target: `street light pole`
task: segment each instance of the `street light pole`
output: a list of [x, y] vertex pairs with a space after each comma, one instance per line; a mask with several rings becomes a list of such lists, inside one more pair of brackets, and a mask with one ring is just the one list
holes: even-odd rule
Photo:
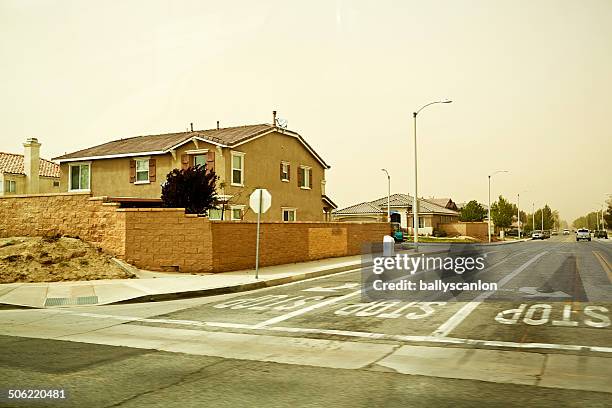
[[387, 207], [387, 222], [391, 222], [390, 217], [390, 176], [387, 170], [385, 169], [380, 169], [386, 173], [388, 180], [388, 188]]
[[442, 100], [428, 103], [424, 105], [419, 109], [415, 112], [413, 112], [414, 132], [414, 192], [412, 208], [413, 212], [413, 240], [415, 247], [415, 251], [418, 250], [418, 178], [417, 171], [418, 173], [417, 158], [417, 115], [425, 108], [431, 105], [441, 103], [451, 103], [452, 101], [448, 99]]
[[496, 174], [499, 173], [506, 173], [509, 171], [505, 170], [498, 170], [500, 171], [496, 171], [488, 176], [488, 241], [490, 244], [491, 240], [491, 196], [490, 198], [491, 192], [491, 177]]
[[534, 230], [535, 232], [535, 203], [532, 203], [532, 234]]
[[518, 238], [520, 241], [521, 237], [521, 227], [520, 222], [521, 224], [520, 215], [520, 193], [518, 193], [517, 196], [517, 218], [518, 234]]

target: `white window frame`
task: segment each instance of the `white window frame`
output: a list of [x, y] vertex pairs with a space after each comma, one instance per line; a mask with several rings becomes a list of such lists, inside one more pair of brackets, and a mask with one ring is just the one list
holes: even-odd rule
[[[284, 222], [296, 222], [297, 220], [297, 208], [291, 207], [282, 207], [281, 210], [281, 220]], [[284, 216], [285, 212], [293, 212], [294, 218], [292, 221], [285, 221], [285, 217]]]
[[[231, 171], [230, 176], [231, 186], [244, 187], [244, 178], [245, 160], [245, 153], [237, 151], [231, 151]], [[234, 168], [234, 157], [241, 157], [241, 168]], [[236, 183], [234, 180], [234, 170], [240, 170], [240, 183]]]
[[303, 173], [303, 178], [302, 180], [304, 185], [299, 186], [302, 189], [309, 190], [313, 187], [311, 186], [310, 185], [310, 176], [312, 169], [310, 166], [305, 166], [301, 165], [300, 168], [304, 170]]
[[[134, 158], [135, 164], [135, 179], [134, 184], [149, 184], [150, 182], [149, 177], [149, 173], [150, 165], [149, 158], [136, 158], [135, 160]], [[147, 170], [146, 169], [147, 175], [147, 179], [145, 180], [138, 180], [138, 162], [146, 162], [146, 166]], [[143, 172], [145, 171], [140, 171]]]
[[[69, 164], [68, 181], [68, 192], [90, 192], [92, 172], [91, 166], [91, 162], [73, 162]], [[89, 176], [88, 179], [87, 188], [83, 188], [75, 189], [72, 188], [72, 168], [77, 166], [88, 166], [88, 172]]]
[[290, 169], [290, 162], [282, 161], [281, 160], [281, 164], [283, 167], [283, 174], [285, 174], [285, 168], [286, 170], [287, 177], [285, 179], [284, 176], [281, 179], [282, 182], [290, 182], [289, 177], [291, 176], [289, 175]]
[[[242, 218], [244, 211], [245, 205], [233, 205], [231, 206], [230, 207], [230, 220], [234, 221], [238, 221], [242, 220]], [[239, 218], [235, 218], [234, 215], [234, 210], [240, 210], [241, 214], [241, 217]]]

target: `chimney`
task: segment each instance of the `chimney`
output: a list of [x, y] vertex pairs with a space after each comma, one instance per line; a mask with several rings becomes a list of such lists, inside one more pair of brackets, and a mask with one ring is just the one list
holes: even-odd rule
[[190, 123], [190, 127], [192, 133], [193, 131], [193, 123]]
[[36, 138], [28, 138], [24, 144], [24, 172], [26, 176], [26, 194], [35, 194], [39, 193], [39, 181], [40, 159], [40, 147], [41, 145]]
[[218, 119], [216, 123], [217, 125], [217, 130], [221, 129], [220, 128], [220, 125]]
[[276, 116], [277, 112], [275, 110], [271, 113], [273, 114], [273, 119], [272, 124], [275, 128], [276, 126]]

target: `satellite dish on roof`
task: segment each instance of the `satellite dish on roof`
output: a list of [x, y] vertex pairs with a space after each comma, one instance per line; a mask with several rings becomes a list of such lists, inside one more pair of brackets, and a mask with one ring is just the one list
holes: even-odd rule
[[280, 118], [276, 118], [276, 126], [283, 129], [287, 129], [288, 121], [285, 119]]

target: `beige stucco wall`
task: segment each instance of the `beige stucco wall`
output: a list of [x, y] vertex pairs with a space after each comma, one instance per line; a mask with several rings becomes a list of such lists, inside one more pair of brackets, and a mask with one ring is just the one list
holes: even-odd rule
[[[228, 205], [244, 205], [245, 213], [244, 220], [256, 220], [256, 215], [248, 207], [248, 197], [254, 189], [260, 187], [268, 189], [272, 196], [272, 206], [261, 218], [265, 221], [277, 221], [282, 219], [282, 207], [297, 208], [297, 221], [324, 221], [321, 184], [324, 179], [324, 168], [297, 138], [275, 132], [234, 148], [221, 148], [211, 144], [202, 142], [190, 142], [177, 149], [174, 157], [170, 154], [149, 156], [156, 159], [156, 181], [148, 184], [135, 184], [129, 182], [130, 174], [129, 161], [135, 157], [91, 160], [91, 194], [95, 196], [159, 198], [161, 194], [161, 184], [172, 169], [181, 167], [181, 157], [187, 150], [206, 149], [215, 151], [215, 170], [219, 178], [217, 189], [218, 194], [226, 194], [234, 196]], [[244, 152], [244, 186], [231, 186], [231, 151]], [[299, 188], [297, 171], [300, 165], [312, 167], [312, 185], [310, 190]], [[280, 178], [280, 161], [290, 162], [290, 182], [283, 182]], [[61, 187], [63, 192], [68, 191], [69, 163], [62, 163]], [[224, 217], [230, 219], [229, 210]]]
[[[270, 209], [262, 216], [262, 220], [267, 221], [281, 220], [283, 207], [296, 208], [297, 221], [324, 221], [321, 183], [325, 176], [323, 167], [313, 155], [309, 153], [299, 140], [293, 137], [276, 132], [231, 149], [224, 149], [223, 155], [225, 159], [225, 171], [227, 175], [225, 193], [235, 196], [230, 205], [247, 205], [244, 220], [256, 220], [256, 215], [248, 208], [248, 197], [253, 190], [260, 187], [268, 189], [272, 196], [272, 204]], [[244, 166], [245, 170], [244, 187], [231, 186], [231, 150], [244, 153]], [[312, 184], [311, 189], [302, 189], [298, 184], [298, 170], [301, 165], [311, 167], [312, 175]], [[290, 182], [281, 181], [280, 172], [280, 161], [290, 162]]]
[[[5, 173], [6, 174], [0, 174], [0, 184], [2, 187], [0, 195], [13, 195], [26, 194], [27, 192], [26, 187], [27, 179], [25, 175]], [[61, 190], [61, 186], [53, 186], [54, 181], [58, 181], [58, 178], [46, 177], [39, 177], [38, 194], [54, 193], [58, 193], [63, 190]], [[12, 180], [16, 182], [16, 191], [13, 193], [9, 193], [5, 191], [4, 180]]]
[[349, 215], [337, 216], [333, 215], [333, 221], [344, 222], [384, 222], [385, 217], [381, 216], [360, 216], [354, 215], [356, 216]]

